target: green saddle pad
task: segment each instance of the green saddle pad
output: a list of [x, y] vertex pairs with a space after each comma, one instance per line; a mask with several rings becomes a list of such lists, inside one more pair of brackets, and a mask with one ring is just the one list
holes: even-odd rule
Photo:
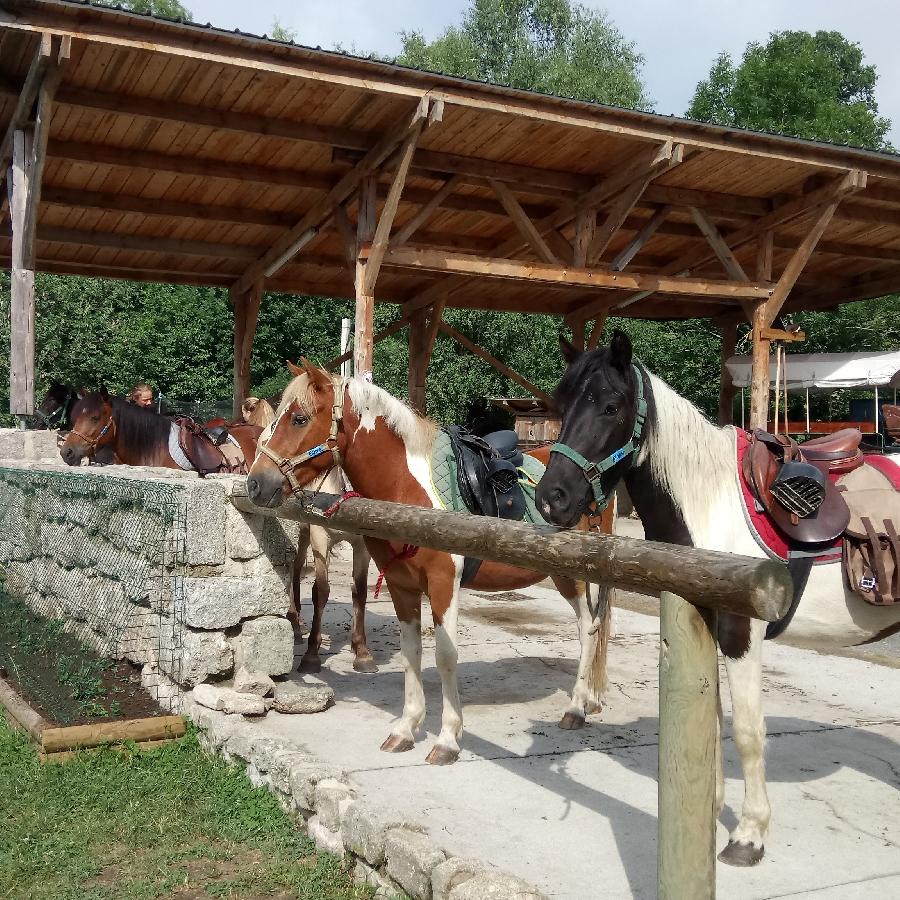
[[[430, 465], [432, 485], [443, 508], [447, 510], [469, 512], [464, 504], [459, 490], [457, 465], [450, 438], [446, 432], [440, 430], [434, 445]], [[519, 467], [519, 482], [523, 490], [526, 508], [523, 520], [532, 524], [547, 524], [537, 509], [535, 499], [536, 487], [545, 470], [544, 464], [532, 457], [525, 454], [522, 466]]]

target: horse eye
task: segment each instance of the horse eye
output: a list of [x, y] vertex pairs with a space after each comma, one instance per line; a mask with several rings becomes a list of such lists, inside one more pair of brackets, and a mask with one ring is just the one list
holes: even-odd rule
[[95, 422], [99, 422], [100, 417], [98, 416], [100, 415], [96, 415], [92, 416], [92, 421]]
[[604, 410], [604, 415], [609, 416], [613, 416], [617, 414], [618, 410], [617, 406], [613, 404], [607, 404]]
[[310, 418], [299, 413], [295, 413], [292, 418], [292, 424], [297, 427], [303, 427], [308, 424]]

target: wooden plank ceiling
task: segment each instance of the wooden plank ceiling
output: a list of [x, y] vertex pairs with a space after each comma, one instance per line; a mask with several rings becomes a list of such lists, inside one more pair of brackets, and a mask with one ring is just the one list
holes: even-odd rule
[[[865, 187], [844, 197], [784, 308], [820, 308], [900, 289], [900, 157], [744, 132], [465, 82], [370, 61], [57, 0], [16, 0], [0, 17], [0, 134], [5, 133], [43, 31], [73, 36], [71, 55], [56, 95], [37, 225], [36, 269], [49, 272], [231, 286], [427, 94], [444, 102], [442, 120], [422, 132], [376, 288], [376, 299], [410, 305], [439, 282], [453, 285], [446, 298], [450, 306], [580, 315], [607, 310], [641, 318], [680, 318], [741, 311], [757, 272], [758, 236], [774, 221], [773, 281], [778, 279], [815, 219], [815, 191], [826, 191], [853, 169], [866, 173]], [[266, 281], [266, 289], [353, 298], [356, 204], [352, 198], [287, 265]], [[596, 185], [612, 184], [620, 173], [622, 183], [599, 203], [597, 221], [585, 219], [585, 198]], [[9, 214], [4, 203], [0, 261], [10, 263]], [[379, 202], [384, 202], [391, 177], [390, 159], [380, 178]], [[659, 276], [651, 291], [634, 289], [646, 275]], [[796, 214], [777, 216], [787, 203]], [[672, 284], [689, 271], [691, 282]], [[570, 284], [575, 264], [581, 281]]]

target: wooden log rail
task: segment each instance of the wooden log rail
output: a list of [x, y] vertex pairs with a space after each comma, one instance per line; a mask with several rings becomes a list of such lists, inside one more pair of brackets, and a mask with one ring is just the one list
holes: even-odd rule
[[[353, 533], [510, 564], [551, 575], [562, 575], [651, 594], [668, 591], [690, 600], [695, 605], [770, 621], [777, 620], [787, 611], [793, 592], [786, 568], [774, 561], [609, 535], [600, 535], [483, 517], [354, 497], [341, 505], [328, 521], [335, 528]], [[306, 507], [294, 498], [275, 508], [263, 508], [251, 503], [244, 482], [235, 482], [230, 500], [240, 511], [322, 525], [321, 513], [338, 499], [327, 494], [308, 495]]]

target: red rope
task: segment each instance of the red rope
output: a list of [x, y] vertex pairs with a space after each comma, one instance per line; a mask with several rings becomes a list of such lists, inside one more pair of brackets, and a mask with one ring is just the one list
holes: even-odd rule
[[404, 561], [413, 558], [419, 550], [419, 547], [411, 544], [404, 544], [401, 550], [393, 555], [379, 573], [373, 596], [376, 600], [379, 595], [386, 573], [392, 564], [398, 561]]
[[323, 512], [323, 516], [326, 518], [331, 518], [345, 501], [352, 498], [361, 498], [361, 494], [355, 491], [345, 491], [334, 503]]

